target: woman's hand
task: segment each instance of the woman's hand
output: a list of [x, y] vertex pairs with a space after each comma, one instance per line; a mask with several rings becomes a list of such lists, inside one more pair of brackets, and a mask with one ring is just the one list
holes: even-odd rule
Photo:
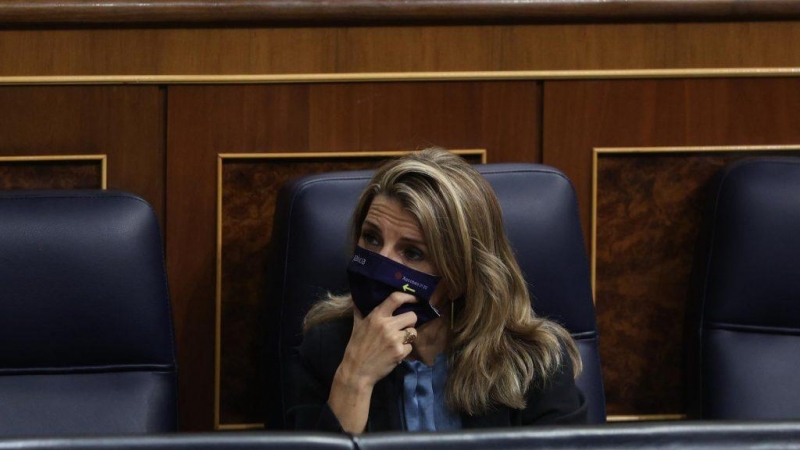
[[413, 327], [416, 322], [416, 314], [410, 311], [393, 317], [394, 311], [403, 304], [417, 302], [416, 298], [408, 294], [395, 292], [388, 297], [367, 316], [363, 318], [358, 310], [354, 307], [354, 321], [353, 330], [342, 361], [335, 375], [328, 403], [346, 432], [361, 433], [366, 426], [372, 389], [376, 383], [391, 372], [412, 350], [411, 343], [404, 343], [409, 332], [416, 337], [416, 331]]
[[388, 297], [366, 317], [362, 317], [359, 311], [354, 307], [354, 325], [350, 340], [346, 349], [343, 364], [357, 383], [372, 386], [389, 373], [411, 352], [412, 348], [411, 344], [403, 344], [408, 332], [416, 335], [416, 331], [413, 327], [417, 321], [416, 314], [410, 311], [394, 317], [393, 312], [403, 304], [418, 301], [411, 295], [398, 292], [394, 292]]

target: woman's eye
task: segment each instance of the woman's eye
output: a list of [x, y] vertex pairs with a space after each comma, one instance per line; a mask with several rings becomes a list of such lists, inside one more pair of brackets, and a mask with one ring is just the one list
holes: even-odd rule
[[423, 252], [416, 248], [412, 247], [409, 248], [405, 249], [404, 253], [406, 258], [412, 261], [421, 261], [425, 258]]
[[379, 239], [378, 238], [375, 234], [368, 232], [364, 232], [361, 236], [365, 243], [371, 246], [375, 246], [380, 245]]

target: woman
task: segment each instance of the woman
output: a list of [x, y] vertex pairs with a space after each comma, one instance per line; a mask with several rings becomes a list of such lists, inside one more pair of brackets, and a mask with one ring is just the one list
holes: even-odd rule
[[[296, 429], [340, 430], [352, 433], [383, 430], [436, 430], [555, 423], [586, 423], [586, 404], [573, 379], [582, 370], [578, 351], [568, 332], [556, 323], [534, 316], [527, 288], [504, 231], [499, 203], [485, 179], [461, 158], [440, 149], [428, 149], [393, 160], [378, 169], [360, 199], [353, 216], [352, 239], [356, 243], [350, 278], [352, 295], [331, 296], [315, 305], [305, 318], [305, 336], [297, 357], [288, 364], [287, 420]], [[361, 266], [396, 271], [397, 283], [362, 270]], [[422, 294], [430, 286], [432, 293]]]

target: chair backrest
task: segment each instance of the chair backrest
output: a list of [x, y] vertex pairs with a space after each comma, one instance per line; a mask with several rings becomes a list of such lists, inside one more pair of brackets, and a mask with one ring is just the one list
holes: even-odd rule
[[800, 310], [800, 158], [744, 160], [722, 169], [712, 183], [694, 269], [689, 322], [690, 326], [689, 392], [690, 412], [695, 416], [710, 419], [800, 419]]
[[[589, 416], [593, 423], [605, 422], [605, 406], [597, 343], [597, 332], [590, 283], [590, 276], [574, 191], [570, 182], [561, 172], [549, 167], [530, 164], [490, 164], [475, 166], [491, 184], [500, 201], [508, 234], [519, 263], [531, 289], [533, 306], [537, 314], [559, 321], [574, 335], [583, 358], [584, 370], [577, 382], [589, 402]], [[301, 330], [302, 320], [309, 308], [328, 291], [347, 292], [346, 266], [352, 254], [347, 247], [349, 223], [358, 198], [372, 175], [372, 171], [352, 171], [309, 176], [289, 183], [281, 190], [276, 208], [273, 238], [273, 290], [265, 311], [264, 375], [266, 422], [269, 428], [283, 428], [283, 411], [280, 390], [280, 362], [283, 355], [291, 354], [302, 339]]]
[[162, 432], [176, 430], [176, 373], [171, 314], [159, 226], [153, 210], [144, 200], [126, 193], [98, 191], [9, 191], [0, 194], [0, 436], [78, 435]]

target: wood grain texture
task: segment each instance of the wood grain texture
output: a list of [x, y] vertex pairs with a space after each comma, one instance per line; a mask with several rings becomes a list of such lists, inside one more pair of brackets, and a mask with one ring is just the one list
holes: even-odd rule
[[59, 24], [82, 25], [127, 24], [267, 23], [271, 24], [378, 23], [401, 23], [526, 22], [639, 21], [666, 20], [670, 21], [751, 20], [787, 19], [800, 17], [800, 5], [790, 0], [695, 0], [690, 2], [677, 0], [609, 0], [601, 2], [582, 0], [529, 0], [517, 1], [495, 0], [417, 0], [413, 1], [393, 0], [343, 0], [332, 2], [320, 2], [316, 0], [228, 0], [224, 2], [209, 0], [172, 0], [168, 1], [116, 0], [102, 0], [89, 3], [76, 0], [47, 1], [20, 0], [0, 5], [0, 24], [13, 24], [29, 26]]
[[[682, 297], [688, 290], [684, 272], [689, 270], [687, 247], [695, 230], [692, 194], [710, 169], [690, 166], [686, 161], [655, 160], [644, 158], [616, 169], [598, 179], [598, 227], [598, 246], [596, 300], [609, 414], [681, 413], [679, 396], [682, 381], [672, 365], [681, 351], [680, 335], [674, 332], [682, 326]], [[800, 79], [748, 80], [700, 80], [545, 82], [545, 96], [543, 161], [564, 170], [576, 186], [586, 235], [590, 237], [591, 216], [592, 148], [616, 147], [710, 146], [727, 145], [790, 145], [800, 143], [800, 117], [791, 112], [800, 108]]]
[[262, 419], [260, 408], [257, 363], [260, 354], [257, 346], [259, 331], [259, 315], [262, 303], [268, 301], [270, 290], [267, 277], [269, 270], [269, 249], [277, 192], [284, 183], [299, 176], [338, 170], [354, 170], [372, 168], [377, 164], [377, 158], [356, 158], [341, 160], [328, 160], [321, 158], [307, 160], [299, 159], [266, 159], [238, 160], [225, 161], [223, 165], [222, 258], [221, 374], [220, 383], [220, 424], [260, 423]]
[[[218, 153], [287, 153], [413, 150], [435, 144], [451, 148], [486, 148], [491, 162], [539, 161], [540, 85], [532, 82], [442, 82], [438, 83], [383, 83], [311, 85], [306, 84], [229, 86], [183, 86], [170, 88], [167, 172], [168, 186], [167, 259], [176, 322], [180, 366], [180, 400], [181, 422], [184, 429], [210, 429], [213, 424], [214, 366], [216, 175]], [[231, 420], [251, 416], [245, 404], [243, 412], [226, 412], [224, 417]], [[279, 167], [268, 175], [278, 180], [284, 179]]]
[[4, 190], [29, 189], [102, 189], [102, 167], [100, 161], [0, 161], [0, 189]]
[[539, 141], [540, 119], [539, 114], [540, 84], [533, 82], [513, 82], [430, 82], [341, 84], [313, 85], [309, 87], [310, 101], [308, 139], [308, 151], [354, 151], [419, 149], [434, 146], [449, 148], [487, 148], [489, 162], [506, 161], [521, 161], [534, 162], [540, 160]]
[[576, 81], [555, 81], [545, 83], [543, 162], [563, 169], [575, 186], [580, 204], [585, 236], [590, 236], [592, 148], [599, 147], [706, 146], [723, 145], [780, 145], [800, 142], [800, 118], [793, 112], [800, 108], [800, 78], [780, 79], [751, 79]]
[[676, 154], [633, 154], [601, 155], [598, 170], [597, 299], [598, 325], [603, 334], [601, 344], [609, 414], [685, 414], [684, 387], [684, 320], [692, 265], [708, 182], [717, 170], [736, 160], [748, 157], [799, 156], [800, 152], [751, 152], [750, 151]]
[[164, 28], [0, 30], [0, 76], [115, 75], [199, 75], [483, 71], [538, 70], [595, 70], [701, 68], [800, 67], [800, 26], [800, 22], [713, 23], [466, 26], [325, 27], [317, 28]]
[[107, 154], [108, 160], [108, 188], [125, 190], [141, 196], [151, 204], [163, 225], [165, 220], [164, 199], [164, 176], [165, 160], [164, 137], [164, 98], [162, 90], [155, 86], [128, 87], [124, 86], [84, 87], [59, 86], [55, 87], [19, 87], [0, 87], [0, 156], [83, 155]]

